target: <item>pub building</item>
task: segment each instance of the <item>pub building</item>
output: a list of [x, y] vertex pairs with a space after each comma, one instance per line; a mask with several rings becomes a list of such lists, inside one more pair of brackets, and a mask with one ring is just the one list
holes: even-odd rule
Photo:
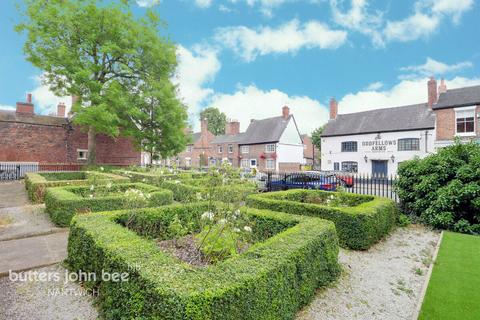
[[427, 83], [428, 93], [428, 102], [419, 104], [379, 109], [347, 114], [338, 114], [338, 103], [333, 97], [330, 102], [330, 119], [326, 125], [322, 136], [321, 169], [328, 171], [344, 171], [363, 174], [378, 175], [395, 175], [399, 164], [415, 157], [423, 158], [435, 152], [439, 148], [452, 144], [457, 136], [462, 141], [472, 141], [480, 142], [480, 130], [479, 126], [480, 112], [480, 86], [468, 87], [448, 90], [443, 79], [438, 87], [435, 79], [431, 78]]

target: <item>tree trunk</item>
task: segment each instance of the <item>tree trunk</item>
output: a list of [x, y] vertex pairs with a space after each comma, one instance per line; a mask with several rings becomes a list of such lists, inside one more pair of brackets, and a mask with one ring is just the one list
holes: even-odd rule
[[90, 165], [95, 165], [96, 163], [96, 132], [94, 127], [90, 125], [88, 132], [88, 157], [87, 164]]

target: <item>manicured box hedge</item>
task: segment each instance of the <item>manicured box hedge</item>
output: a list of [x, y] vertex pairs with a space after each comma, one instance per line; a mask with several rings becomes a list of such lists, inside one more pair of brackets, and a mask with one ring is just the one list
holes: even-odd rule
[[262, 242], [257, 242], [244, 253], [205, 268], [193, 267], [160, 250], [150, 237], [164, 238], [165, 231], [175, 215], [184, 221], [193, 221], [209, 208], [205, 203], [194, 203], [186, 205], [172, 205], [159, 208], [139, 209], [130, 225], [135, 230], [127, 229], [121, 225], [122, 221], [131, 220], [128, 212], [122, 211], [78, 215], [73, 219], [70, 231], [68, 247], [68, 264], [71, 271], [93, 272], [98, 275], [104, 272], [129, 272], [128, 282], [99, 281], [95, 283], [87, 282], [88, 287], [96, 286], [99, 291], [99, 302], [104, 319], [216, 319], [220, 320], [263, 319], [294, 319], [297, 311], [311, 300], [317, 288], [326, 285], [337, 277], [339, 270], [337, 261], [338, 251], [338, 241], [333, 223], [321, 219], [243, 207], [242, 212], [247, 215], [253, 223], [253, 234]]
[[158, 184], [160, 187], [171, 190], [174, 194], [174, 200], [181, 202], [187, 202], [198, 201], [199, 199], [205, 199], [209, 195], [215, 200], [226, 202], [234, 202], [245, 201], [248, 195], [256, 193], [258, 188], [255, 184], [243, 182], [242, 180], [234, 181], [229, 185], [209, 188], [207, 179], [185, 179], [183, 180], [164, 180]]
[[81, 213], [110, 210], [123, 209], [128, 205], [125, 200], [125, 196], [122, 193], [129, 189], [137, 189], [151, 196], [146, 201], [146, 206], [152, 207], [169, 204], [173, 203], [173, 194], [170, 190], [166, 190], [153, 186], [141, 183], [129, 183], [127, 184], [112, 184], [107, 191], [107, 186], [102, 185], [96, 187], [98, 191], [106, 192], [105, 196], [100, 196], [91, 198], [87, 196], [91, 186], [82, 186], [62, 187], [48, 188], [45, 197], [46, 212], [49, 214], [54, 223], [60, 226], [68, 226], [73, 216], [77, 213]]
[[[396, 224], [398, 216], [398, 212], [396, 204], [391, 200], [384, 198], [346, 193], [297, 189], [292, 190], [251, 195], [247, 199], [247, 205], [257, 208], [284, 212], [301, 215], [314, 216], [333, 221], [337, 230], [341, 246], [353, 249], [367, 249], [391, 231]], [[312, 197], [329, 198], [333, 205], [325, 205], [312, 203], [308, 203], [308, 197]]]
[[130, 182], [129, 178], [113, 174], [96, 172], [82, 171], [72, 172], [53, 172], [27, 173], [25, 176], [25, 184], [29, 198], [32, 202], [43, 202], [45, 193], [47, 188], [52, 187], [64, 186], [85, 185], [91, 183], [95, 178], [95, 182], [101, 184], [105, 184], [109, 182], [120, 183], [125, 183]]

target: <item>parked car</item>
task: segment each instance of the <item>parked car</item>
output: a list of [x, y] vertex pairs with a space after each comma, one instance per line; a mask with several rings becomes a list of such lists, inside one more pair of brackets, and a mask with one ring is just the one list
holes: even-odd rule
[[320, 174], [332, 175], [336, 176], [339, 181], [340, 179], [340, 184], [345, 187], [350, 188], [354, 186], [355, 180], [354, 176], [351, 172], [339, 171], [321, 171], [317, 173], [321, 173]]
[[331, 174], [325, 174], [317, 172], [302, 172], [300, 173], [295, 173], [275, 174], [271, 176], [271, 181], [267, 181], [266, 188], [272, 191], [295, 189], [310, 189], [331, 191], [335, 191], [339, 185], [343, 184], [335, 175]]

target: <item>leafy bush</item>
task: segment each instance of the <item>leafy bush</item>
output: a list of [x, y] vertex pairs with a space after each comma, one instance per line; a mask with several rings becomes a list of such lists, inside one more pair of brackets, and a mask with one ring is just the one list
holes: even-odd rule
[[[152, 207], [173, 203], [173, 195], [171, 191], [140, 183], [130, 183], [128, 184], [112, 184], [97, 186], [84, 186], [62, 187], [48, 188], [45, 197], [46, 212], [49, 214], [54, 223], [60, 226], [68, 226], [72, 217], [77, 213], [85, 213], [99, 211], [121, 209], [125, 208]], [[146, 194], [142, 199], [138, 199], [138, 192], [132, 192], [132, 190], [140, 190], [142, 194]], [[129, 201], [134, 196], [136, 197], [135, 201]], [[135, 193], [135, 195], [130, 194]]]
[[[353, 249], [367, 249], [387, 234], [394, 228], [398, 215], [398, 211], [395, 203], [389, 199], [362, 195], [314, 190], [293, 189], [291, 190], [247, 196], [247, 205], [257, 208], [266, 209], [300, 215], [314, 216], [333, 221], [336, 227], [341, 245]], [[327, 203], [328, 199], [332, 202]]]
[[119, 183], [126, 183], [130, 182], [129, 178], [124, 177], [112, 174], [96, 172], [82, 171], [77, 172], [53, 172], [27, 173], [25, 176], [25, 184], [29, 198], [31, 201], [39, 203], [43, 202], [46, 189], [50, 187], [82, 185], [86, 185], [91, 183], [94, 181], [100, 184], [106, 184], [110, 182]]
[[423, 159], [416, 159], [402, 163], [398, 171], [399, 178], [396, 187], [403, 209], [408, 214], [420, 217], [421, 221], [436, 228], [447, 229], [465, 233], [480, 234], [480, 145], [476, 143], [461, 144], [457, 142], [451, 146], [439, 149], [437, 154], [431, 155]]
[[[97, 286], [99, 293], [99, 302], [104, 319], [236, 319], [294, 319], [297, 311], [311, 300], [317, 288], [324, 286], [337, 277], [339, 270], [337, 262], [338, 250], [338, 241], [333, 223], [320, 219], [242, 207], [242, 213], [255, 223], [251, 235], [259, 240], [244, 253], [204, 268], [195, 268], [160, 250], [151, 238], [167, 239], [169, 227], [176, 217], [185, 226], [190, 225], [191, 230], [199, 231], [199, 226], [195, 224], [208, 207], [208, 203], [193, 203], [186, 205], [172, 205], [159, 208], [139, 209], [132, 220], [128, 211], [109, 212], [75, 216], [71, 225], [68, 247], [68, 264], [72, 271], [92, 272], [98, 275], [107, 272], [129, 272], [128, 282], [97, 281], [84, 283], [89, 287]], [[122, 226], [130, 219], [129, 229]]]

